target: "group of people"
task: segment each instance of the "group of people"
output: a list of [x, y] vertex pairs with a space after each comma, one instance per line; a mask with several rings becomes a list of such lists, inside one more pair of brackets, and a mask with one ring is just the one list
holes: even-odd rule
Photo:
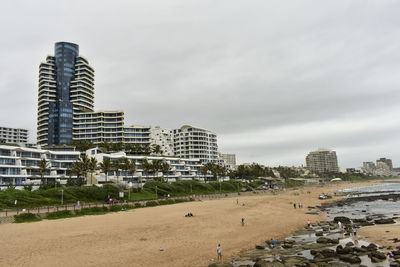
[[294, 203], [293, 205], [294, 209], [299, 208], [303, 208], [303, 204], [301, 203], [296, 203], [298, 204]]
[[[354, 238], [355, 237], [357, 236], [357, 228], [355, 224], [351, 219], [350, 222], [350, 223], [348, 227], [349, 227]], [[338, 222], [338, 227], [340, 231], [341, 231], [345, 230], [345, 226], [339, 221]]]
[[193, 217], [194, 216], [193, 213], [190, 212], [186, 214], [185, 217]]

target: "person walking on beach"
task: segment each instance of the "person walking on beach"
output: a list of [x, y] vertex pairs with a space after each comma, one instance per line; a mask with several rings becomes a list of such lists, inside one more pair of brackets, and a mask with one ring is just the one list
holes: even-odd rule
[[308, 228], [310, 229], [312, 226], [312, 224], [310, 220], [308, 220], [307, 223]]
[[218, 260], [222, 260], [222, 249], [220, 244], [218, 244], [217, 249], [217, 254]]
[[296, 203], [293, 204], [294, 208], [295, 210], [296, 208]]
[[245, 223], [245, 219], [243, 218], [242, 217], [241, 222], [242, 227], [243, 227]]

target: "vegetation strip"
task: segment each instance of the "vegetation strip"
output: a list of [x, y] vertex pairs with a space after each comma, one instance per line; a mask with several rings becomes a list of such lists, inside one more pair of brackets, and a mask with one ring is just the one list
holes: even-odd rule
[[33, 222], [40, 221], [43, 219], [53, 220], [67, 218], [83, 216], [88, 215], [100, 215], [112, 212], [116, 212], [129, 210], [138, 208], [159, 206], [160, 205], [167, 205], [180, 203], [185, 202], [194, 201], [193, 197], [186, 199], [171, 199], [156, 201], [149, 201], [143, 204], [139, 203], [132, 204], [112, 205], [108, 207], [107, 206], [101, 207], [96, 207], [84, 208], [76, 210], [65, 210], [50, 212], [44, 214], [24, 213], [18, 215], [14, 215], [15, 223]]

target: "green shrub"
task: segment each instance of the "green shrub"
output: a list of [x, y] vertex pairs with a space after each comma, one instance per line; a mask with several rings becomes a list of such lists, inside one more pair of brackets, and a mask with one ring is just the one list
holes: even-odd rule
[[15, 223], [33, 222], [39, 221], [43, 220], [36, 214], [30, 213], [21, 213], [23, 214], [15, 215], [14, 214]]
[[113, 212], [121, 211], [123, 207], [121, 206], [123, 205], [113, 205], [112, 206], [111, 205], [109, 209], [112, 213]]
[[186, 199], [175, 199], [175, 203], [181, 203], [189, 201]]
[[136, 208], [141, 208], [144, 206], [140, 203], [135, 203], [134, 206]]
[[146, 202], [146, 207], [152, 207], [160, 205], [159, 204], [159, 202], [157, 201], [150, 201]]
[[109, 210], [107, 207], [91, 207], [89, 208], [84, 208], [75, 211], [75, 214], [79, 216], [90, 215], [104, 214], [110, 211]]
[[166, 200], [162, 200], [158, 201], [159, 203], [159, 205], [164, 205], [175, 204], [175, 200], [173, 199], [168, 199]]
[[74, 217], [76, 215], [70, 210], [63, 210], [59, 211], [46, 213], [46, 218], [50, 220], [52, 220], [64, 218]]
[[127, 210], [134, 209], [135, 208], [134, 205], [128, 204], [123, 204], [122, 207], [122, 209]]

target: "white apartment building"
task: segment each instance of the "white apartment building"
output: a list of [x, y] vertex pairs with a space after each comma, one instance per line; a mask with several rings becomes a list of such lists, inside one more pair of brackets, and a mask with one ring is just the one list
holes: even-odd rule
[[306, 164], [308, 169], [312, 171], [324, 173], [322, 172], [339, 172], [338, 162], [336, 154], [336, 152], [328, 149], [320, 149], [311, 152], [307, 155], [306, 160]]
[[150, 127], [137, 125], [129, 126], [124, 125], [124, 111], [97, 111], [95, 112], [89, 112], [77, 113], [74, 115], [73, 132], [73, 141], [81, 141], [90, 142], [96, 144], [105, 143], [103, 142], [114, 143], [119, 142], [133, 144], [146, 145], [150, 145]]
[[28, 139], [28, 130], [24, 129], [16, 128], [0, 127], [0, 143], [20, 144], [24, 144], [27, 143]]
[[[100, 163], [106, 158], [110, 159], [113, 162], [121, 161], [124, 157], [135, 163], [136, 167], [136, 171], [133, 173], [121, 169], [117, 171], [112, 171], [107, 174], [107, 179], [122, 182], [134, 182], [132, 183], [145, 182], [146, 180], [161, 179], [171, 182], [174, 181], [196, 179], [202, 180], [206, 177], [200, 173], [199, 169], [203, 166], [199, 159], [191, 159], [174, 157], [164, 156], [146, 156], [128, 155], [124, 152], [110, 153], [103, 153], [97, 147], [86, 151], [87, 157], [94, 157]], [[154, 161], [166, 162], [170, 166], [170, 170], [164, 173], [161, 170], [156, 173], [149, 171], [143, 168], [143, 161], [146, 160], [150, 163]], [[94, 177], [99, 181], [105, 181], [105, 174], [98, 174]]]
[[49, 181], [53, 181], [57, 180], [64, 184], [69, 178], [76, 178], [75, 176], [71, 176], [69, 171], [72, 165], [80, 156], [80, 152], [76, 151], [66, 151], [62, 150], [58, 151], [47, 150], [15, 146], [0, 145], [0, 186], [34, 184], [40, 184], [41, 180], [39, 169], [39, 162], [44, 158], [47, 162], [48, 166], [43, 178]]
[[151, 144], [158, 145], [160, 146], [163, 152], [163, 155], [170, 156], [174, 156], [174, 150], [173, 131], [170, 129], [162, 128], [158, 126], [154, 127], [151, 127], [150, 132], [150, 136]]
[[214, 133], [208, 130], [188, 125], [185, 125], [180, 128], [173, 131], [174, 137], [174, 152], [176, 156], [183, 158], [195, 159], [199, 159], [203, 162], [218, 162], [218, 154], [217, 135]]

